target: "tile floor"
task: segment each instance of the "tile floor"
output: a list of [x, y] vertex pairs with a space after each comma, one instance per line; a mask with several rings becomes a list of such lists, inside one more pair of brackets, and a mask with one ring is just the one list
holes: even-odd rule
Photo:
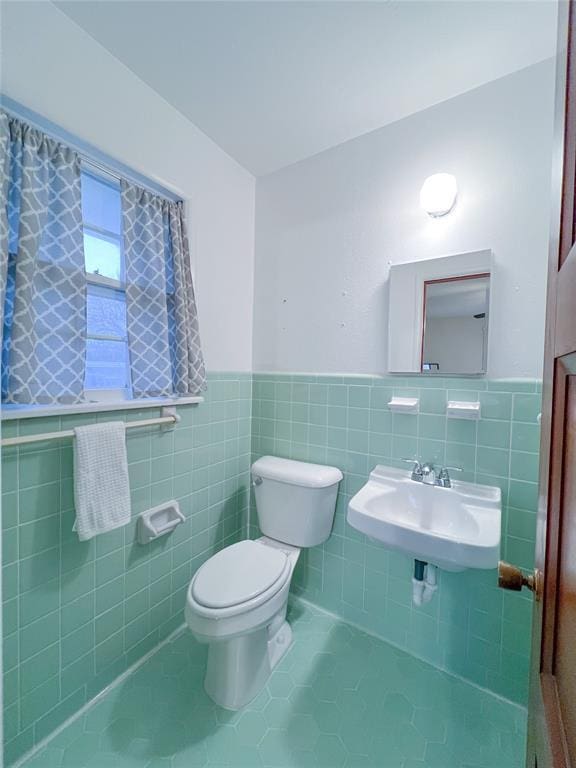
[[218, 708], [203, 692], [202, 684], [206, 650], [186, 632], [162, 648], [139, 669], [53, 739], [48, 746], [25, 763], [25, 768], [191, 768], [202, 766], [225, 768], [414, 768], [522, 768], [526, 722], [524, 711], [464, 682], [454, 678], [318, 610], [298, 603], [289, 610], [295, 641], [260, 696], [239, 714]]

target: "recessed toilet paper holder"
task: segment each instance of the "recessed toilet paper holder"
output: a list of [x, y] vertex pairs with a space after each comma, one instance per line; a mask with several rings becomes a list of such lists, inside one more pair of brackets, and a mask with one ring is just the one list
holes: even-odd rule
[[137, 538], [139, 544], [146, 544], [153, 540], [158, 538], [171, 532], [186, 519], [180, 509], [177, 500], [172, 500], [145, 511], [139, 515], [137, 525]]

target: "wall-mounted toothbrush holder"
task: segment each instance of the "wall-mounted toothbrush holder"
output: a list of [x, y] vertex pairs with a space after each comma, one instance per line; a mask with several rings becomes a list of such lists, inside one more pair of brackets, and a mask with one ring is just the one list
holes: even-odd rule
[[185, 517], [180, 510], [178, 502], [174, 500], [147, 510], [139, 515], [137, 525], [137, 533], [138, 543], [143, 545], [148, 543], [153, 540], [170, 533], [180, 524], [185, 521]]
[[393, 396], [391, 400], [388, 403], [388, 407], [391, 411], [399, 413], [417, 414], [419, 411], [419, 398], [411, 397], [403, 397]]
[[447, 416], [450, 418], [455, 418], [473, 420], [479, 420], [481, 412], [480, 402], [464, 401], [448, 401], [446, 409]]

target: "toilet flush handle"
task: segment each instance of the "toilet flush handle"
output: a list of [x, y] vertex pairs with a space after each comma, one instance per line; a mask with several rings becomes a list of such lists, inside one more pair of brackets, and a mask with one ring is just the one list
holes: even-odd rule
[[252, 482], [252, 486], [255, 487], [261, 485], [263, 481], [262, 477], [257, 476], [253, 476]]

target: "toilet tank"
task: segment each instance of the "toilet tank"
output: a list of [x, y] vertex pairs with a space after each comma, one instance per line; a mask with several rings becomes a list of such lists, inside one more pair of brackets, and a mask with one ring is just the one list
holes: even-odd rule
[[343, 476], [338, 468], [268, 456], [263, 456], [252, 465], [252, 475], [259, 525], [264, 535], [277, 541], [299, 547], [311, 547], [323, 543], [330, 535], [333, 523], [338, 486]]

